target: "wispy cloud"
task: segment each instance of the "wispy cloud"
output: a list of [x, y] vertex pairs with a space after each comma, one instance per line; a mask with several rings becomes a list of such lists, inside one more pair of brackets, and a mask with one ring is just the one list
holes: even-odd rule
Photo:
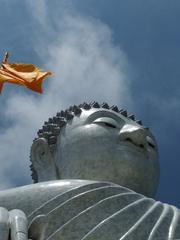
[[0, 187], [3, 188], [22, 183], [30, 182], [29, 171], [28, 167], [29, 163], [29, 151], [32, 140], [35, 136], [36, 131], [49, 116], [56, 113], [60, 109], [72, 104], [77, 104], [86, 101], [91, 101], [96, 100], [101, 102], [106, 101], [112, 104], [122, 103], [121, 105], [130, 104], [131, 100], [129, 90], [128, 63], [125, 55], [121, 49], [113, 44], [110, 28], [106, 25], [99, 21], [91, 18], [86, 18], [74, 13], [72, 14], [63, 14], [60, 19], [53, 16], [49, 13], [45, 1], [31, 1], [27, 1], [33, 21], [37, 21], [37, 29], [47, 30], [46, 35], [48, 35], [48, 29], [53, 36], [50, 40], [41, 38], [41, 36], [35, 36], [40, 44], [34, 44], [34, 47], [44, 63], [44, 68], [53, 72], [53, 77], [49, 79], [45, 87], [44, 94], [40, 96], [30, 95], [25, 92], [11, 96], [5, 102], [6, 106], [1, 113], [6, 120], [10, 120], [11, 124], [0, 133], [0, 160], [1, 164], [0, 175]]
[[44, 0], [40, 0], [36, 1], [32, 0], [33, 1], [26, 1], [26, 3], [27, 3], [30, 10], [32, 17], [39, 23], [41, 27], [47, 25], [47, 6]]

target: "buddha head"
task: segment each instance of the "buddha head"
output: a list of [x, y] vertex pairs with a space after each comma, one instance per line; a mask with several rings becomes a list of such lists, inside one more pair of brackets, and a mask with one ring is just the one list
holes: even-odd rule
[[108, 181], [131, 189], [149, 197], [153, 197], [157, 188], [159, 177], [159, 172], [158, 151], [155, 139], [149, 129], [142, 126], [141, 121], [136, 121], [133, 115], [128, 115], [126, 111], [120, 110], [115, 106], [110, 107], [105, 103], [100, 105], [96, 102], [89, 104], [83, 104], [78, 106], [74, 106], [65, 111], [58, 112], [56, 116], [48, 120], [38, 132], [38, 137], [34, 139], [31, 149], [31, 163], [32, 177], [34, 182], [38, 182], [59, 179], [79, 179]]

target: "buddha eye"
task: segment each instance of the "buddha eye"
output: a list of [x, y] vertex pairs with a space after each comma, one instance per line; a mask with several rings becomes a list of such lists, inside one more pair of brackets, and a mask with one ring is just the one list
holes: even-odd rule
[[118, 124], [113, 118], [107, 117], [104, 117], [96, 119], [93, 123], [104, 125], [105, 127], [114, 128], [118, 128]]
[[115, 128], [117, 127], [113, 125], [113, 124], [105, 122], [100, 122], [98, 123], [103, 124], [108, 127]]
[[155, 151], [156, 147], [152, 139], [148, 136], [147, 135], [147, 140], [148, 146], [149, 146], [153, 149], [154, 149]]
[[155, 149], [155, 145], [151, 144], [153, 143], [148, 142], [148, 144], [151, 148]]

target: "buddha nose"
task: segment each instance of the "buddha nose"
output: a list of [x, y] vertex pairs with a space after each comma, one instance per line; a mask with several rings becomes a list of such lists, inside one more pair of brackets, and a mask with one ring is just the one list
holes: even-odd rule
[[129, 124], [125, 124], [127, 125], [124, 125], [122, 129], [121, 129], [119, 133], [119, 137], [121, 141], [126, 141], [131, 143], [143, 149], [147, 149], [147, 137], [146, 130], [142, 128], [135, 125]]

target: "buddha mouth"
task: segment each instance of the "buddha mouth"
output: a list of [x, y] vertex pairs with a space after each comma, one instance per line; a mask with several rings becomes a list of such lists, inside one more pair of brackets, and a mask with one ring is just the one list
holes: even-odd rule
[[147, 149], [144, 143], [143, 145], [142, 143], [140, 144], [134, 142], [129, 138], [125, 138], [127, 139], [122, 140], [120, 144], [120, 148], [122, 149], [123, 147], [128, 148], [128, 151], [137, 152], [142, 153], [140, 154], [145, 154], [147, 153]]
[[141, 143], [137, 143], [132, 140], [132, 139], [128, 137], [129, 138], [127, 138], [123, 141], [126, 142], [139, 148], [142, 150], [146, 150], [146, 148], [145, 144]]

